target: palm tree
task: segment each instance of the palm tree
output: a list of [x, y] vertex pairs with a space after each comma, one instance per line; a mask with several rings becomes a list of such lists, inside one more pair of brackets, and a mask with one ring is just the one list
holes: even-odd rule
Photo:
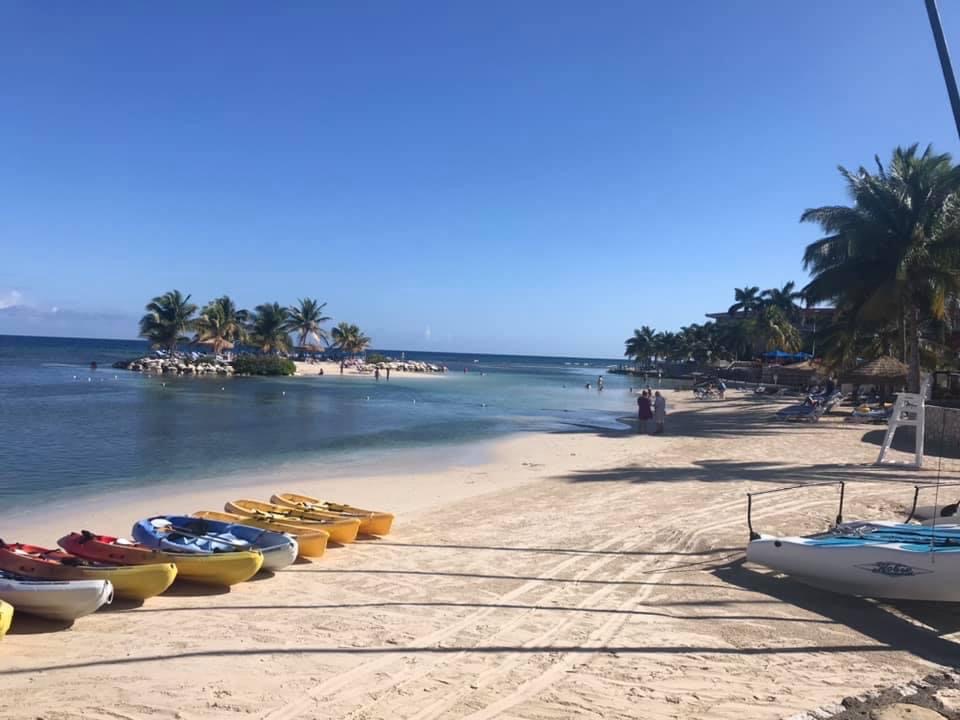
[[805, 298], [803, 291], [795, 291], [796, 285], [795, 281], [790, 281], [781, 288], [772, 288], [762, 291], [761, 296], [765, 305], [771, 305], [777, 307], [782, 310], [787, 317], [792, 320], [796, 317], [800, 308], [796, 302]]
[[751, 358], [753, 340], [751, 332], [752, 328], [745, 322], [729, 322], [722, 325], [717, 328], [718, 341], [736, 361], [744, 357]]
[[362, 333], [357, 325], [344, 322], [340, 322], [331, 332], [334, 345], [344, 352], [350, 354], [358, 354], [363, 352], [370, 345], [371, 339]]
[[948, 154], [935, 155], [929, 145], [921, 155], [916, 144], [905, 149], [896, 147], [886, 169], [877, 157], [875, 175], [862, 167], [855, 172], [840, 168], [853, 202], [852, 206], [829, 206], [805, 210], [800, 221], [818, 223], [827, 235], [805, 248], [804, 265], [814, 276], [804, 291], [811, 302], [829, 301], [857, 323], [878, 324], [895, 319], [903, 324], [909, 349], [910, 391], [920, 391], [920, 348], [924, 330], [934, 321], [945, 321], [948, 298], [960, 293], [960, 172]]
[[634, 359], [635, 364], [639, 365], [640, 361], [643, 360], [645, 365], [649, 363], [653, 341], [656, 334], [654, 330], [648, 326], [645, 325], [638, 329], [635, 329], [633, 335], [625, 341], [625, 356]]
[[198, 307], [190, 302], [191, 295], [184, 296], [179, 290], [173, 290], [153, 298], [154, 299], [144, 307], [147, 312], [140, 320], [140, 336], [148, 339], [152, 346], [165, 348], [174, 353], [178, 342], [187, 342], [188, 338], [183, 335], [193, 327], [193, 316]]
[[799, 350], [802, 341], [799, 332], [782, 310], [778, 306], [770, 305], [763, 309], [761, 313], [750, 321], [750, 330], [757, 343], [757, 346], [763, 350], [782, 350], [786, 352], [793, 352]]
[[751, 314], [758, 310], [762, 307], [763, 302], [760, 296], [760, 290], [759, 286], [751, 286], [753, 287], [735, 288], [735, 303], [731, 305], [728, 311], [729, 315], [735, 315], [742, 310], [745, 315]]
[[246, 334], [245, 325], [249, 318], [249, 314], [246, 310], [238, 309], [232, 299], [228, 296], [223, 296], [208, 303], [202, 310], [194, 325], [196, 332], [194, 342], [209, 343], [217, 355], [230, 345], [244, 341]]
[[289, 316], [288, 309], [275, 302], [257, 305], [251, 317], [250, 337], [253, 342], [264, 353], [282, 352], [288, 350], [290, 346], [288, 331]]
[[331, 318], [322, 314], [327, 303], [320, 303], [314, 299], [306, 298], [298, 300], [298, 305], [289, 307], [289, 320], [288, 327], [290, 331], [299, 334], [299, 347], [304, 347], [308, 339], [314, 337], [320, 342], [328, 343], [327, 332], [321, 326]]

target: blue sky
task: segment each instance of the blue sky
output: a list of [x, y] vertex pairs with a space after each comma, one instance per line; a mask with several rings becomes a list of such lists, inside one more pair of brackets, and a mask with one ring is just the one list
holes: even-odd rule
[[[804, 208], [845, 201], [836, 165], [871, 164], [873, 155], [916, 140], [956, 154], [957, 140], [923, 4], [919, 0], [767, 2], [385, 2], [340, 2], [0, 3], [0, 158], [0, 307], [16, 303], [73, 313], [78, 335], [121, 334], [151, 296], [176, 286], [201, 301], [226, 292], [245, 306], [312, 295], [326, 301], [332, 316], [361, 324], [379, 347], [612, 356], [635, 325], [675, 329], [731, 304], [733, 287], [804, 281], [799, 257], [817, 229], [797, 223]], [[960, 7], [944, 6], [946, 38], [960, 52]]]

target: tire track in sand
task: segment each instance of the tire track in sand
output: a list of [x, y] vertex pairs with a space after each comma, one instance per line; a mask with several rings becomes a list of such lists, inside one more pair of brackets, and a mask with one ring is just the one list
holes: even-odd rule
[[[504, 712], [529, 699], [533, 698], [552, 686], [570, 670], [579, 660], [570, 653], [565, 653], [544, 672], [517, 687], [513, 692], [482, 709], [465, 716], [463, 720], [488, 720], [501, 716]], [[612, 616], [599, 628], [590, 634], [587, 644], [602, 647], [608, 644], [630, 620], [630, 616], [625, 614]], [[706, 532], [711, 532], [734, 525], [743, 521], [734, 519], [700, 528], [689, 536], [683, 546], [684, 550], [689, 549], [699, 536]], [[636, 608], [654, 590], [652, 586], [641, 589], [619, 605], [616, 610], [626, 612]], [[813, 500], [799, 503], [782, 504], [769, 513], [763, 513], [768, 517], [803, 509], [823, 503], [825, 501]], [[660, 580], [667, 571], [657, 571], [651, 576], [654, 581]], [[596, 595], [605, 592], [601, 590]]]
[[[380, 671], [385, 667], [403, 660], [401, 656], [387, 655], [344, 672], [304, 692], [297, 698], [264, 714], [261, 720], [293, 720], [322, 698], [327, 702], [334, 703], [338, 701], [337, 692], [353, 683], [363, 676]], [[413, 646], [423, 646], [439, 643], [498, 610], [493, 607], [483, 609], [468, 615], [447, 626], [413, 640], [409, 644]], [[543, 584], [543, 580], [533, 579], [495, 598], [490, 604], [502, 604], [518, 598]], [[712, 504], [697, 512], [684, 514], [684, 519], [690, 519], [705, 514], [713, 514], [744, 505], [742, 496], [727, 502]], [[629, 531], [591, 546], [587, 550], [595, 551], [606, 550], [637, 535], [637, 529], [632, 527]], [[589, 555], [573, 555], [540, 572], [552, 575], [588, 559]], [[425, 675], [431, 668], [427, 667], [420, 671], [402, 671], [385, 683], [385, 687], [395, 686], [408, 681], [415, 675]], [[773, 512], [758, 513], [758, 517], [805, 508], [818, 502], [781, 504]], [[613, 555], [596, 562], [585, 570], [591, 573], [622, 556]], [[738, 516], [731, 516], [730, 520], [704, 528], [701, 532], [733, 525], [744, 520]], [[662, 526], [675, 521], [672, 517], [649, 525]], [[571, 578], [570, 585], [574, 586], [578, 580], [587, 579], [582, 571], [577, 578]], [[370, 696], [372, 688], [367, 687], [361, 693]], [[636, 548], [640, 542], [628, 543], [627, 548]], [[442, 662], [450, 662], [451, 658], [447, 657]], [[643, 540], [650, 539], [648, 533]], [[437, 660], [431, 666], [441, 662]]]
[[[380, 693], [392, 687], [400, 687], [414, 682], [429, 674], [437, 664], [452, 664], [466, 656], [470, 652], [466, 650], [459, 653], [418, 662], [416, 668], [406, 668], [375, 685], [349, 689], [332, 697], [324, 697], [326, 703], [344, 703], [356, 696], [376, 697]], [[613, 562], [625, 559], [621, 556], [610, 556], [594, 563], [567, 583], [550, 591], [538, 601], [540, 605], [578, 585], [583, 580], [590, 580], [589, 575]], [[496, 632], [486, 637], [494, 637], [525, 622], [538, 609], [531, 609], [514, 618], [506, 623], [498, 626]], [[694, 513], [686, 514], [688, 518], [736, 507], [744, 502], [738, 498], [714, 505]], [[650, 542], [651, 537], [648, 532], [642, 539], [625, 545], [622, 552], [628, 552]], [[673, 525], [672, 519], [664, 519], [649, 524], [650, 529], [659, 525], [661, 530], [668, 529]], [[480, 611], [475, 616], [485, 616], [497, 612], [501, 609], [495, 607], [488, 610]], [[632, 529], [628, 534], [619, 537], [620, 540], [637, 534], [637, 529]], [[634, 565], [643, 561], [627, 558]], [[360, 712], [362, 708], [355, 708], [350, 712]], [[373, 705], [379, 704], [375, 698]], [[504, 596], [494, 602], [500, 602]]]
[[[352, 714], [373, 706], [382, 708], [382, 703], [375, 696], [387, 688], [410, 684], [429, 674], [437, 664], [453, 664], [467, 655], [470, 651], [464, 651], [432, 662], [425, 666], [420, 662], [415, 669], [395, 675], [375, 688], [367, 688], [338, 696], [336, 702], [348, 701], [352, 695], [374, 696], [374, 700], [362, 707], [352, 709]], [[446, 711], [460, 699], [461, 693], [454, 690], [410, 717], [410, 720], [425, 720], [432, 717], [444, 717]], [[472, 684], [479, 685], [488, 683], [492, 675], [506, 675], [515, 667], [528, 661], [526, 657], [514, 656], [481, 673]], [[714, 522], [685, 537], [685, 542], [676, 552], [680, 554], [690, 549], [702, 534], [734, 525], [739, 521], [734, 517], [728, 520]], [[574, 618], [555, 625], [538, 637], [522, 643], [521, 647], [540, 646], [583, 619]], [[651, 563], [659, 562], [659, 558], [646, 561], [630, 560], [631, 566], [610, 583], [622, 582], [639, 573], [649, 571]], [[497, 627], [496, 631], [484, 638], [489, 645], [491, 639], [525, 622], [535, 610], [531, 610], [520, 617]], [[583, 608], [589, 607], [619, 589], [613, 585], [592, 594], [576, 606]], [[811, 502], [799, 500], [762, 513], [763, 517], [805, 508]], [[689, 519], [727, 509], [743, 502], [737, 500], [711, 506], [696, 513], [689, 513], [685, 517]], [[642, 594], [635, 597], [635, 602], [639, 603], [657, 589], [654, 585], [643, 589]], [[568, 587], [553, 591], [543, 598], [540, 603], [570, 588]], [[648, 544], [652, 538], [646, 534], [643, 541]]]

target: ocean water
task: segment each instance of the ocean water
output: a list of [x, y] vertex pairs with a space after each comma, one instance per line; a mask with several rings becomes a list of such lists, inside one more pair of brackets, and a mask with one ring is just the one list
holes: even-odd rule
[[[71, 495], [85, 495], [243, 472], [265, 470], [306, 459], [335, 471], [364, 459], [389, 463], [391, 454], [403, 451], [427, 461], [440, 451], [448, 458], [469, 457], [469, 445], [513, 433], [570, 429], [575, 426], [622, 427], [617, 418], [634, 411], [627, 378], [605, 374], [605, 391], [587, 390], [615, 359], [605, 359], [405, 352], [407, 358], [448, 365], [450, 373], [436, 378], [404, 378], [394, 375], [389, 382], [365, 378], [245, 378], [152, 376], [110, 368], [111, 362], [144, 354], [146, 343], [131, 341], [0, 336], [0, 498], [6, 511]], [[385, 350], [396, 358], [401, 351]]]

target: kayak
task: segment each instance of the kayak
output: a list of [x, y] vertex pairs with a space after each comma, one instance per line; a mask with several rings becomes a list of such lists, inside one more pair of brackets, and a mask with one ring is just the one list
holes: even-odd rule
[[69, 533], [57, 541], [58, 545], [68, 552], [88, 560], [119, 565], [139, 565], [171, 562], [177, 566], [177, 579], [192, 582], [218, 586], [229, 586], [249, 579], [257, 573], [263, 564], [263, 555], [257, 550], [241, 551], [210, 554], [198, 554], [166, 552], [154, 549], [127, 539], [95, 534], [85, 531]]
[[0, 601], [0, 638], [4, 637], [9, 629], [13, 619], [14, 614], [14, 610], [13, 606], [1, 600]]
[[306, 510], [314, 512], [329, 513], [335, 516], [357, 518], [360, 522], [359, 534], [367, 535], [386, 535], [390, 532], [394, 518], [393, 514], [385, 512], [369, 510], [345, 504], [330, 502], [309, 496], [292, 493], [279, 493], [271, 496], [271, 502], [282, 506]]
[[252, 500], [243, 499], [225, 503], [225, 508], [227, 512], [243, 515], [274, 519], [285, 522], [292, 521], [309, 527], [322, 529], [328, 532], [331, 541], [344, 544], [352, 543], [356, 538], [359, 531], [360, 521], [355, 518], [333, 517], [328, 514], [320, 513]]
[[192, 517], [244, 525], [289, 534], [296, 538], [299, 548], [299, 555], [305, 557], [319, 557], [324, 554], [330, 534], [324, 530], [308, 528], [302, 525], [274, 520], [269, 518], [260, 518], [223, 512], [209, 511], [199, 511], [194, 513]]
[[134, 566], [111, 565], [91, 562], [62, 551], [18, 543], [11, 544], [1, 543], [0, 548], [0, 568], [19, 575], [36, 579], [57, 580], [109, 580], [117, 597], [134, 600], [143, 600], [164, 592], [173, 582], [178, 571], [173, 563], [156, 563]]
[[286, 567], [293, 563], [298, 554], [298, 542], [289, 535], [242, 525], [186, 516], [162, 515], [139, 521], [133, 527], [132, 533], [135, 540], [150, 547], [168, 551], [207, 555], [215, 553], [228, 553], [236, 551], [259, 550], [263, 556], [262, 569], [274, 571]]
[[19, 614], [28, 614], [63, 622], [71, 622], [78, 618], [94, 612], [102, 606], [111, 603], [113, 598], [113, 586], [109, 580], [48, 581], [25, 578], [0, 570], [0, 599], [12, 604]]

